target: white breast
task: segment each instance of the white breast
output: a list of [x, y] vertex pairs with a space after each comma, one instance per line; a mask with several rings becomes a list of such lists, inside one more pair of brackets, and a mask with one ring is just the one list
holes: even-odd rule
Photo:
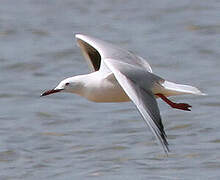
[[113, 74], [109, 74], [107, 77], [103, 77], [100, 75], [103, 75], [98, 73], [100, 72], [95, 72], [90, 74], [90, 78], [94, 80], [87, 81], [87, 82], [84, 87], [83, 93], [79, 95], [86, 97], [88, 100], [96, 102], [123, 102], [130, 101], [129, 97], [127, 95], [121, 87], [115, 78]]

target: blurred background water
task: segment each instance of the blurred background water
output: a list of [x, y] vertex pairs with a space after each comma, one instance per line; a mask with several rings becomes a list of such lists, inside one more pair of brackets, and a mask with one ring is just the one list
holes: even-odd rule
[[[220, 175], [220, 79], [220, 2], [216, 0], [181, 0], [177, 1], [167, 0], [160, 1], [148, 0], [129, 1], [119, 0], [100, 1], [96, 0], [19, 0], [1, 0], [0, 7], [0, 133], [0, 180], [23, 179], [51, 179], [55, 180], [64, 179], [169, 179], [219, 179]], [[39, 97], [43, 90], [56, 86], [59, 81], [67, 77], [88, 72], [88, 68], [75, 42], [73, 34], [78, 32], [88, 34], [111, 42], [131, 51], [147, 59], [152, 66], [155, 73], [175, 82], [190, 84], [198, 87], [209, 96], [202, 97], [192, 95], [171, 98], [178, 102], [187, 102], [193, 106], [192, 111], [188, 112], [172, 109], [159, 99], [158, 101], [170, 145], [171, 153], [166, 157], [150, 131], [142, 120], [132, 103], [112, 103], [101, 104], [89, 102], [81, 97], [69, 94], [58, 94], [43, 98]]]

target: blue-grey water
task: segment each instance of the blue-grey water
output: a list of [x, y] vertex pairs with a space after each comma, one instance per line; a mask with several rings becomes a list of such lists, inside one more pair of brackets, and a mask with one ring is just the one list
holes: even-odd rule
[[[139, 179], [179, 179], [183, 180], [190, 179], [220, 179], [220, 4], [219, 0], [181, 0], [177, 1], [169, 0], [158, 1], [150, 0], [127, 1], [123, 0], [111, 0], [105, 1], [91, 0], [1, 0], [0, 5], [0, 180], [35, 180], [39, 179], [56, 180], [89, 179], [124, 179], [128, 180]], [[43, 90], [55, 87], [59, 81], [66, 77], [89, 72], [87, 65], [83, 58], [79, 49], [76, 45], [73, 34], [78, 32], [88, 34], [111, 42], [131, 51], [147, 59], [152, 66], [154, 72], [162, 77], [175, 82], [193, 85], [200, 88], [207, 96], [194, 96], [190, 95], [171, 98], [177, 102], [184, 102], [193, 105], [192, 111], [188, 112], [172, 109], [162, 101], [158, 100], [171, 151], [167, 158], [132, 103], [119, 103], [101, 104], [89, 102], [81, 97], [69, 94], [58, 94], [42, 98], [39, 97]]]

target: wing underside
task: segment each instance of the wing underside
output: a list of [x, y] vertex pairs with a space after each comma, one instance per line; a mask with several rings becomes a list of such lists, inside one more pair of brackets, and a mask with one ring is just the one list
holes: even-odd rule
[[[113, 73], [119, 83], [126, 93], [136, 106], [142, 116], [158, 140], [162, 145], [164, 150], [166, 153], [169, 151], [165, 133], [164, 128], [162, 123], [158, 106], [155, 98], [153, 94], [150, 89], [156, 81], [158, 82], [162, 80], [162, 79], [152, 74], [152, 70], [149, 64], [144, 59], [118, 47], [106, 42], [102, 41], [98, 39], [83, 35], [77, 33], [76, 37], [78, 44], [82, 50], [83, 54], [89, 65], [92, 71], [102, 71], [109, 72]], [[148, 76], [144, 77], [148, 72]]]
[[115, 59], [118, 61], [132, 65], [142, 68], [147, 71], [152, 72], [152, 70], [150, 66], [146, 60], [141, 57], [137, 56], [130, 52], [112, 44], [98, 39], [96, 38], [80, 34], [76, 34], [75, 36], [78, 44], [92, 72], [93, 71], [98, 71], [104, 64], [102, 63], [102, 59], [106, 58], [110, 58]]
[[98, 71], [100, 67], [101, 63], [101, 57], [98, 51], [90, 45], [84, 41], [80, 39], [78, 39], [77, 42], [81, 49], [82, 53], [86, 60], [92, 72], [94, 71]]

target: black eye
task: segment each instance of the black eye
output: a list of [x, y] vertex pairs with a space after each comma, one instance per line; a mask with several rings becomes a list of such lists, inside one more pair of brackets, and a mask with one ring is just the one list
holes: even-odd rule
[[65, 86], [67, 86], [71, 83], [66, 83]]

